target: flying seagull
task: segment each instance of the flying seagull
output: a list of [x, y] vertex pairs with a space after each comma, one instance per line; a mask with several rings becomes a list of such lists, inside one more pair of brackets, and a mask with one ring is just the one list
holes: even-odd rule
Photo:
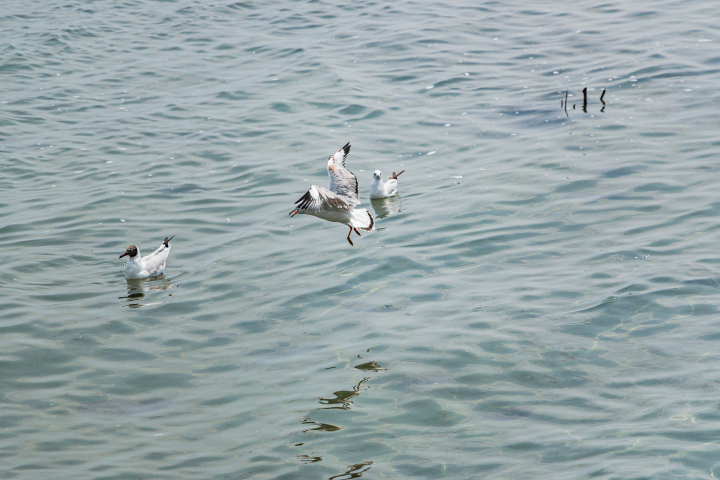
[[296, 202], [297, 208], [290, 212], [291, 217], [300, 214], [312, 215], [328, 221], [346, 224], [350, 229], [347, 238], [348, 242], [353, 245], [350, 235], [354, 231], [360, 236], [358, 229], [370, 232], [374, 227], [374, 219], [367, 209], [355, 209], [354, 207], [360, 203], [358, 199], [358, 184], [356, 176], [345, 168], [345, 160], [352, 146], [348, 142], [344, 147], [329, 157], [327, 167], [329, 178], [329, 190], [318, 186], [312, 185], [308, 191]]

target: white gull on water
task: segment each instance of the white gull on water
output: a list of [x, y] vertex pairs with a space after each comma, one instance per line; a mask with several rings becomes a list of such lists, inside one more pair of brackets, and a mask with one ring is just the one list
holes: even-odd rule
[[289, 214], [293, 217], [299, 213], [318, 217], [325, 220], [345, 224], [350, 228], [347, 238], [348, 242], [353, 245], [350, 236], [354, 230], [360, 237], [358, 229], [370, 232], [374, 227], [374, 219], [367, 209], [355, 209], [354, 207], [360, 203], [358, 197], [358, 182], [356, 176], [345, 168], [345, 160], [351, 147], [349, 142], [344, 147], [329, 157], [327, 169], [330, 183], [330, 190], [314, 185], [295, 203], [299, 206]]
[[141, 279], [159, 276], [163, 273], [171, 247], [169, 242], [174, 236], [170, 238], [166, 237], [160, 247], [152, 253], [142, 258], [138, 247], [131, 244], [119, 258], [123, 258], [125, 255], [129, 257], [126, 263], [125, 272], [125, 278], [129, 280], [132, 279]]
[[397, 194], [398, 186], [398, 182], [397, 177], [405, 171], [405, 169], [399, 173], [394, 172], [387, 182], [383, 182], [381, 171], [377, 170], [373, 173], [373, 179], [371, 184], [370, 199], [377, 199], [388, 198]]

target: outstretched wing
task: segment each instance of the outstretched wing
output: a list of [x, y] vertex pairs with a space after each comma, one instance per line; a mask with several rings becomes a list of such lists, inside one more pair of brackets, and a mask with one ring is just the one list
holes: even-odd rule
[[343, 148], [337, 151], [334, 155], [330, 156], [328, 163], [328, 172], [330, 184], [330, 191], [342, 197], [348, 205], [354, 206], [360, 203], [358, 197], [358, 182], [356, 176], [351, 172], [345, 168], [345, 160], [350, 150], [350, 143], [347, 143]]
[[335, 163], [341, 164], [344, 168], [345, 164], [345, 160], [349, 153], [351, 146], [349, 142], [339, 150], [333, 155], [331, 157]]
[[314, 213], [322, 211], [334, 211], [351, 210], [351, 206], [342, 198], [334, 193], [322, 187], [312, 185], [308, 191], [296, 202], [298, 210]]

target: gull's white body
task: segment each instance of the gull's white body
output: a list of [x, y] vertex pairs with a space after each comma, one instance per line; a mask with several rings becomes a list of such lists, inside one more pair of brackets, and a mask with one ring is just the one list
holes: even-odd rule
[[137, 255], [128, 258], [125, 268], [125, 278], [129, 280], [134, 279], [142, 279], [159, 276], [163, 273], [171, 247], [170, 243], [166, 246], [164, 243], [156, 250], [145, 257], [141, 256], [139, 248], [137, 250]]
[[[356, 176], [343, 166], [350, 149], [349, 143], [328, 159], [329, 190], [318, 186], [312, 185], [303, 197], [297, 201], [298, 207], [291, 214], [301, 214], [312, 215], [327, 221], [345, 224], [350, 227], [350, 234], [354, 228], [358, 235], [357, 229], [371, 231], [374, 227], [374, 220], [367, 209], [355, 209], [354, 207], [359, 204], [358, 193], [358, 184]], [[349, 233], [347, 239], [352, 244]]]
[[370, 199], [382, 199], [391, 197], [398, 194], [398, 183], [397, 176], [404, 172], [404, 170], [398, 174], [393, 173], [393, 175], [385, 182], [382, 181], [381, 171], [377, 170], [373, 174], [373, 179], [371, 184]]

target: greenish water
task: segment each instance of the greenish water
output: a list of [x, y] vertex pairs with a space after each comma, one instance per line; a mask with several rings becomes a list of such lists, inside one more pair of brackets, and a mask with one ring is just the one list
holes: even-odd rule
[[[712, 478], [720, 467], [718, 266], [720, 55], [716, 4], [709, 2], [581, 3], [577, 4], [360, 2], [52, 2], [8, 3], [0, 11], [0, 251], [0, 477], [76, 479], [239, 479]], [[346, 227], [288, 213], [310, 184], [327, 185], [326, 158], [349, 140], [353, 146], [347, 166], [358, 175], [362, 205], [376, 214], [377, 230], [347, 244]], [[164, 278], [128, 284], [118, 257], [131, 242], [149, 252], [170, 235], [176, 235]], [[368, 201], [372, 170], [400, 171], [400, 197], [380, 203]], [[582, 88], [588, 88], [587, 114], [582, 109]], [[570, 108], [560, 109], [568, 88]]]

